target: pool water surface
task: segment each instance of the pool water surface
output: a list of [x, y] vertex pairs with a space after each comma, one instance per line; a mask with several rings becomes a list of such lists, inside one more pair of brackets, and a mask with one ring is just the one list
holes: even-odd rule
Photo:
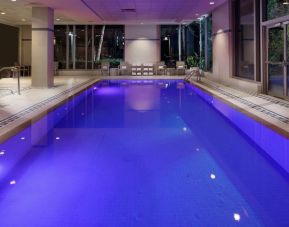
[[[6, 142], [0, 145], [0, 227], [60, 227], [85, 226], [108, 227], [112, 226], [123, 227], [220, 226], [289, 226], [289, 181], [287, 169], [289, 155], [282, 156], [279, 163], [277, 158], [265, 151], [252, 139], [229, 120], [208, 101], [208, 95], [203, 95], [191, 85], [180, 80], [172, 81], [102, 81], [69, 101]], [[233, 109], [229, 114], [234, 115]]]

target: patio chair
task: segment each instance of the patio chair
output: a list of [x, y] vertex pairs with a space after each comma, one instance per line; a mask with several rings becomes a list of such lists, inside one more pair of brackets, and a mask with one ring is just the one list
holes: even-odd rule
[[130, 64], [126, 62], [122, 62], [121, 64], [120, 62], [119, 69], [119, 75], [130, 75], [131, 67], [131, 65]]
[[176, 67], [177, 75], [185, 75], [186, 73], [187, 66], [186, 65], [184, 61], [177, 61], [176, 63]]
[[165, 75], [166, 73], [166, 67], [165, 62], [161, 61], [163, 62], [158, 62], [156, 65], [156, 75]]

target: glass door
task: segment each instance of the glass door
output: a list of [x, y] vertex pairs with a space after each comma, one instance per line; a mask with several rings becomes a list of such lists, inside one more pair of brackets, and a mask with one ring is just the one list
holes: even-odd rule
[[267, 28], [267, 75], [268, 73], [267, 80], [267, 86], [268, 94], [280, 97], [284, 97], [289, 96], [289, 59], [289, 25], [287, 24], [281, 23]]
[[287, 40], [285, 48], [285, 54], [286, 52], [285, 60], [286, 68], [285, 67], [286, 74], [285, 72], [286, 76], [287, 86], [286, 94], [288, 98], [289, 96], [289, 23], [287, 23], [286, 28], [286, 38]]

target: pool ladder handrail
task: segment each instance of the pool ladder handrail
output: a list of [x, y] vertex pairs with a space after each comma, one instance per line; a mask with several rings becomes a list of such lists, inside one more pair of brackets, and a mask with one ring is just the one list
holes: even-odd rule
[[[16, 66], [11, 66], [13, 67], [3, 67], [0, 69], [0, 73], [6, 70], [8, 70], [12, 71], [13, 75], [13, 78], [15, 78], [15, 72], [17, 76], [17, 91], [18, 95], [21, 95], [20, 88], [20, 72], [19, 74], [20, 67]], [[13, 90], [9, 88], [0, 88], [0, 90], [8, 90], [12, 93], [10, 94], [14, 94]], [[1, 77], [0, 77], [1, 80], [3, 78]]]

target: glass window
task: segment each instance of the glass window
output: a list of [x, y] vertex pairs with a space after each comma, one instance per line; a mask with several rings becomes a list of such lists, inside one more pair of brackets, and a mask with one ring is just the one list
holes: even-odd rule
[[236, 16], [237, 14], [236, 21], [236, 76], [242, 78], [254, 80], [255, 70], [254, 62], [255, 56], [255, 28], [254, 23], [255, 25], [254, 8], [254, 0], [238, 0], [236, 7]]
[[[118, 61], [122, 61], [124, 58], [125, 34], [124, 36], [124, 26], [120, 25], [114, 25], [98, 26], [98, 25], [94, 27], [94, 68], [98, 68], [100, 67], [100, 63], [97, 58], [99, 53], [100, 55], [100, 60], [103, 61], [108, 61], [108, 62], [117, 60]], [[101, 46], [101, 40], [103, 34], [103, 41]]]
[[212, 15], [208, 16], [210, 17], [207, 17], [207, 47], [206, 64], [206, 70], [208, 71], [212, 71], [213, 67], [213, 38], [212, 21]]
[[86, 57], [86, 48], [85, 44], [86, 36], [86, 26], [84, 25], [77, 25], [75, 29], [76, 33], [75, 35], [76, 39], [75, 44], [76, 42], [75, 57], [75, 63], [76, 69], [85, 69], [86, 63], [85, 65]]
[[[60, 69], [96, 69], [100, 67], [101, 61], [108, 61], [113, 63], [114, 65], [118, 65], [124, 58], [124, 51], [125, 41], [124, 26], [120, 25], [111, 25], [103, 27], [102, 25], [98, 26], [90, 25], [70, 25], [66, 26], [55, 26], [55, 61], [60, 62]], [[103, 33], [103, 40], [102, 45], [99, 44]], [[100, 54], [100, 58], [98, 62], [98, 52]]]
[[289, 15], [289, 1], [287, 0], [267, 0], [266, 2], [267, 20], [270, 20], [275, 18], [284, 16]]
[[92, 69], [93, 67], [93, 38], [93, 30], [92, 32], [93, 27], [92, 25], [88, 25], [87, 32], [87, 69]]
[[161, 60], [165, 62], [168, 67], [175, 67], [176, 62], [178, 59], [178, 25], [161, 25]]
[[200, 47], [199, 66], [200, 68], [207, 71], [211, 71], [213, 62], [212, 53], [212, 15], [204, 17], [203, 17], [199, 20], [200, 32]]
[[74, 27], [73, 25], [69, 25], [68, 28], [68, 67], [69, 69], [73, 69], [74, 62], [75, 50], [75, 35], [73, 27]]
[[67, 36], [66, 29], [66, 25], [62, 26], [55, 26], [54, 36], [55, 34], [54, 41], [54, 58], [57, 63], [58, 61], [58, 68], [61, 69], [66, 69], [66, 34]]
[[194, 22], [190, 24], [185, 26], [185, 48], [184, 59], [187, 59], [187, 57], [192, 56], [199, 56], [200, 52], [200, 47], [199, 43], [200, 37], [200, 27], [198, 22]]

